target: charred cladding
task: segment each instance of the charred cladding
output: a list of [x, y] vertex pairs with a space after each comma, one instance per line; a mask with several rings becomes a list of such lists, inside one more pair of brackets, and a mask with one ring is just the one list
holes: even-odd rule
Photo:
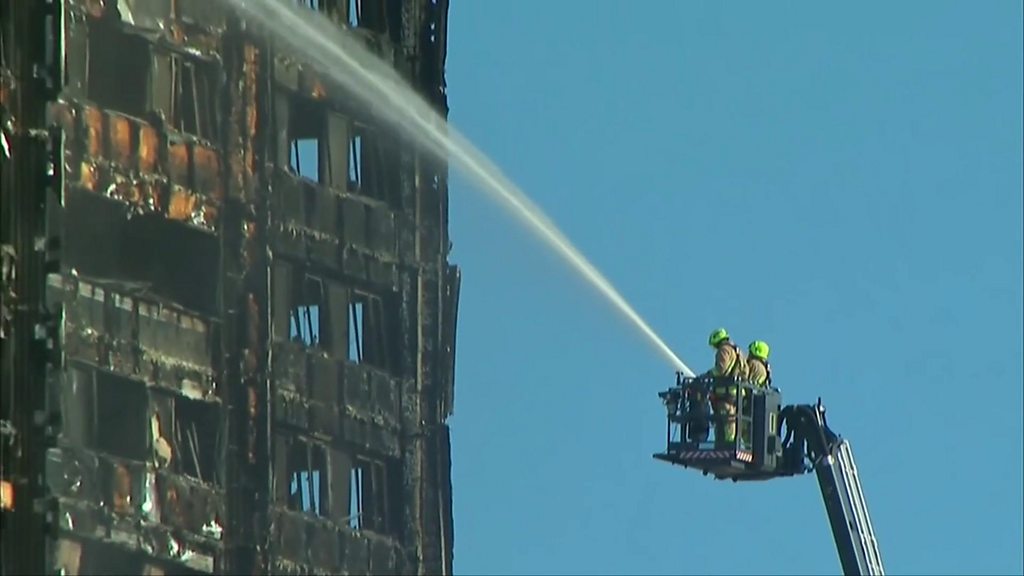
[[[447, 166], [413, 149], [321, 78], [316, 70], [277, 52], [271, 42], [254, 36], [221, 3], [208, 0], [43, 0], [0, 2], [0, 148], [2, 281], [0, 285], [2, 573], [388, 573], [451, 574], [453, 544], [448, 417], [452, 410], [459, 269], [448, 263]], [[448, 7], [445, 0], [311, 0], [297, 3], [351, 29], [446, 115], [444, 67]]]

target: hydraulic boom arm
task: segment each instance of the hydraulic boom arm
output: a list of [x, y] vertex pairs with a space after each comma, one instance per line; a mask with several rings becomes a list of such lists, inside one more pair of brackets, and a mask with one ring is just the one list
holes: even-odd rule
[[[665, 452], [653, 454], [655, 458], [736, 482], [766, 480], [815, 472], [844, 574], [851, 576], [885, 576], [882, 563], [850, 444], [828, 428], [820, 398], [816, 405], [789, 405], [780, 409], [782, 392], [772, 387], [758, 387], [731, 378], [687, 377], [677, 373], [676, 386], [659, 394], [667, 409], [668, 423]], [[723, 437], [729, 414], [739, 434]], [[718, 404], [727, 404], [730, 399], [734, 404], [731, 412], [718, 408]], [[721, 389], [731, 389], [734, 393], [718, 396]]]
[[820, 402], [816, 405], [789, 405], [781, 411], [780, 416], [787, 429], [784, 441], [785, 457], [791, 465], [805, 465], [805, 457], [816, 474], [844, 574], [848, 575], [883, 576], [884, 572], [878, 547], [849, 442], [837, 436], [828, 428]]

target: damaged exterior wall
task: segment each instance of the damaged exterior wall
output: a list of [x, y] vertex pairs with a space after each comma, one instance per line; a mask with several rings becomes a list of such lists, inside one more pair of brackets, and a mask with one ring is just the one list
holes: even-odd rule
[[[451, 574], [453, 542], [448, 417], [452, 411], [459, 270], [448, 263], [447, 165], [420, 155], [313, 70], [276, 52], [271, 42], [251, 36], [220, 3], [209, 0], [18, 0], [0, 3], [0, 149], [2, 281], [0, 285], [2, 573], [248, 573]], [[306, 0], [297, 2], [351, 28], [447, 115], [444, 73], [447, 0]]]

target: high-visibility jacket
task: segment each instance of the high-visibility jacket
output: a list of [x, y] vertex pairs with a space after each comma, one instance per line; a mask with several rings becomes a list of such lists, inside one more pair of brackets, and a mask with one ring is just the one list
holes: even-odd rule
[[752, 357], [747, 360], [747, 380], [756, 386], [767, 387], [771, 387], [771, 375], [770, 366], [767, 361]]
[[731, 341], [725, 341], [717, 347], [715, 359], [715, 364], [709, 372], [710, 375], [717, 377], [732, 377], [742, 380], [746, 374], [746, 360], [742, 352]]

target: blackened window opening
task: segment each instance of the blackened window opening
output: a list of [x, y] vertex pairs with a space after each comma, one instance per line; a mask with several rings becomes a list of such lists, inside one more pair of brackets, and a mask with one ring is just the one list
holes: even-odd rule
[[329, 510], [328, 496], [329, 492], [328, 485], [326, 450], [321, 446], [297, 440], [290, 449], [288, 459], [289, 494], [288, 503], [289, 508], [313, 514], [317, 516], [326, 516]]
[[218, 79], [215, 66], [204, 62], [193, 62], [175, 56], [172, 60], [172, 72], [174, 77], [171, 122], [177, 130], [209, 140], [216, 140], [217, 96]]
[[[288, 119], [288, 151], [289, 167], [293, 173], [303, 178], [328, 186], [339, 184], [343, 176], [334, 174], [330, 141], [327, 135], [328, 113], [323, 103], [293, 95], [289, 106]], [[336, 153], [345, 154], [343, 148]]]
[[383, 303], [380, 297], [353, 291], [350, 298], [349, 321], [349, 361], [356, 363], [364, 363], [379, 367], [387, 367], [389, 357], [387, 343], [387, 330], [388, 326], [385, 315]]
[[219, 405], [177, 396], [174, 403], [174, 422], [175, 461], [179, 472], [204, 482], [220, 484], [217, 462], [221, 444]]
[[363, 149], [363, 140], [361, 134], [355, 133], [351, 139], [350, 144], [349, 179], [349, 186], [351, 190], [358, 192], [362, 192], [362, 178], [361, 180]]
[[94, 408], [92, 429], [96, 432], [96, 449], [109, 454], [137, 461], [146, 461], [148, 453], [148, 415], [149, 397], [145, 383], [97, 369], [94, 373]]
[[87, 97], [101, 107], [111, 109], [134, 117], [143, 117], [149, 107], [150, 55], [150, 45], [144, 38], [125, 32], [119, 20], [108, 18], [90, 21], [88, 31]]
[[320, 139], [308, 138], [300, 138], [291, 141], [289, 153], [290, 166], [294, 173], [301, 177], [320, 183], [319, 151], [321, 144]]
[[292, 340], [311, 347], [323, 347], [328, 345], [329, 332], [326, 311], [323, 280], [314, 276], [304, 275], [292, 293], [296, 296], [296, 301], [290, 312], [289, 335]]
[[361, 0], [348, 0], [348, 22], [350, 26], [354, 28], [360, 25]]
[[388, 7], [398, 5], [399, 9], [402, 3], [385, 0], [361, 0], [359, 3], [358, 25], [362, 28], [386, 35], [388, 31]]
[[387, 463], [373, 459], [358, 457], [354, 460], [350, 475], [349, 527], [355, 530], [366, 530], [382, 534], [390, 534], [398, 525], [395, 516], [398, 510], [398, 486], [395, 482], [396, 475]]

